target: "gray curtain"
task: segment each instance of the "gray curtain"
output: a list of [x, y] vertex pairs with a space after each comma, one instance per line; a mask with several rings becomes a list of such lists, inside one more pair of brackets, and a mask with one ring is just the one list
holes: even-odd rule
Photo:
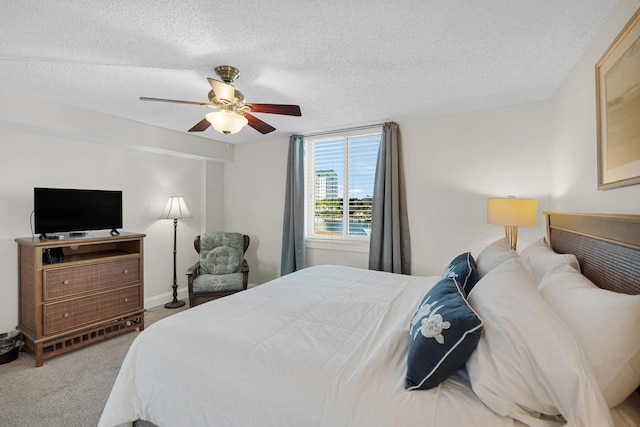
[[378, 155], [374, 187], [370, 241], [369, 262], [369, 269], [397, 273], [410, 274], [411, 260], [411, 252], [408, 221], [400, 145], [399, 125], [394, 122], [384, 123]]
[[304, 217], [304, 141], [302, 135], [292, 135], [290, 138], [286, 182], [285, 208], [284, 209], [283, 230], [281, 264], [281, 272], [282, 276], [301, 269], [305, 267]]

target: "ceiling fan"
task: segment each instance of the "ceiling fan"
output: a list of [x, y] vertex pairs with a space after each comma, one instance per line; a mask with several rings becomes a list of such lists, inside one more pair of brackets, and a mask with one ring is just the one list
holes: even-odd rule
[[222, 81], [211, 78], [207, 78], [211, 86], [208, 96], [210, 103], [157, 98], [139, 97], [143, 101], [152, 101], [176, 103], [194, 105], [218, 109], [210, 113], [187, 132], [201, 132], [212, 126], [218, 131], [225, 134], [238, 133], [246, 124], [263, 134], [271, 133], [275, 128], [251, 114], [252, 112], [296, 116], [301, 116], [301, 111], [299, 105], [283, 104], [245, 103], [244, 95], [231, 84], [239, 77], [239, 70], [233, 66], [217, 66], [214, 70]]

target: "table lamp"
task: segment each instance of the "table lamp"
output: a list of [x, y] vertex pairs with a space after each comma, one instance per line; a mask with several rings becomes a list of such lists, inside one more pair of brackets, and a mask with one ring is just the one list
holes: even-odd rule
[[505, 235], [510, 245], [511, 249], [516, 250], [518, 233], [518, 227], [521, 226], [531, 227], [536, 225], [537, 200], [533, 199], [520, 199], [513, 197], [507, 198], [489, 198], [487, 208], [487, 223], [499, 225], [503, 225], [505, 230]]

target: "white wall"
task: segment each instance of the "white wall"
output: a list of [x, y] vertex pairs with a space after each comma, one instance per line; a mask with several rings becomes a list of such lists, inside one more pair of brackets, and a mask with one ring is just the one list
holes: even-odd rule
[[630, 186], [606, 190], [597, 190], [597, 145], [595, 83], [595, 65], [640, 5], [639, 0], [622, 0], [613, 11], [585, 53], [565, 80], [555, 99], [554, 112], [555, 117], [552, 155], [554, 159], [552, 190], [552, 205], [555, 210], [567, 211], [626, 213], [640, 213], [640, 185]]
[[[477, 253], [486, 244], [504, 235], [501, 227], [486, 224], [486, 197], [511, 195], [540, 198], [538, 228], [529, 230], [521, 228], [521, 243], [543, 235], [543, 219], [541, 213], [547, 204], [550, 182], [547, 168], [551, 134], [551, 103], [538, 103], [435, 118], [400, 122], [402, 153], [404, 161], [413, 257], [413, 275], [440, 274], [449, 260], [464, 249]], [[250, 268], [250, 282], [259, 284], [279, 276], [282, 224], [288, 140], [277, 140], [241, 144], [236, 147], [235, 160], [225, 166], [225, 221], [228, 228], [251, 234], [252, 242], [248, 257]], [[367, 267], [367, 253], [321, 249], [309, 249], [307, 259], [310, 265], [325, 263]]]
[[201, 195], [203, 202], [203, 209], [199, 216], [205, 220], [201, 222], [200, 233], [215, 230], [224, 230], [224, 167], [222, 162], [206, 161], [203, 164], [203, 171], [202, 175], [203, 183], [203, 191]]
[[544, 234], [543, 210], [548, 207], [549, 179], [548, 155], [551, 135], [551, 104], [547, 102], [538, 103], [432, 118], [400, 122], [412, 247], [412, 274], [424, 275], [439, 274], [453, 257], [462, 251], [470, 251], [476, 256], [485, 245], [504, 235], [503, 227], [486, 224], [487, 198], [512, 196], [539, 199], [536, 228], [520, 228], [519, 248]]
[[[50, 187], [123, 190], [123, 230], [145, 234], [145, 307], [149, 307], [170, 301], [173, 270], [173, 225], [171, 220], [159, 220], [158, 216], [170, 195], [183, 195], [195, 218], [180, 220], [178, 227], [177, 271], [179, 288], [186, 289], [185, 269], [198, 259], [192, 245], [193, 237], [200, 233], [206, 223], [220, 228], [224, 221], [222, 209], [214, 210], [209, 204], [212, 199], [222, 200], [224, 163], [210, 160], [219, 155], [232, 157], [233, 153], [220, 143], [90, 112], [0, 91], [0, 140], [3, 146], [0, 162], [0, 270], [4, 274], [0, 286], [3, 297], [0, 301], [0, 332], [12, 330], [18, 322], [18, 283], [16, 238], [31, 237], [30, 216], [33, 209], [33, 187]], [[49, 117], [56, 116], [55, 122], [32, 124], [29, 119], [44, 108]], [[76, 126], [80, 120], [88, 127]], [[214, 195], [208, 200], [205, 193]], [[91, 131], [92, 123], [97, 130]]]
[[246, 256], [250, 268], [249, 283], [260, 284], [280, 276], [280, 264], [286, 169], [288, 148], [288, 139], [275, 140], [240, 144], [235, 147], [235, 160], [225, 164], [224, 183], [225, 231], [240, 232], [250, 237], [250, 244]]

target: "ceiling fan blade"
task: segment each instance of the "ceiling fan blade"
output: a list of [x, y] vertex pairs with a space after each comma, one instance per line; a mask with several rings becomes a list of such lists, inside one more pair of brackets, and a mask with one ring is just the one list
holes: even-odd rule
[[252, 103], [247, 104], [252, 107], [252, 112], [265, 113], [285, 115], [296, 116], [301, 116], [301, 111], [299, 105], [281, 104], [274, 104]]
[[263, 134], [266, 134], [276, 130], [275, 128], [261, 120], [250, 114], [246, 113], [245, 116], [248, 121], [248, 125]]
[[210, 127], [211, 123], [205, 118], [204, 118], [190, 129], [189, 128], [188, 132], [200, 132], [205, 130]]
[[168, 99], [157, 98], [143, 97], [138, 98], [142, 101], [154, 101], [161, 102], [176, 103], [193, 105], [204, 106], [208, 106], [215, 107], [215, 105], [208, 103], [189, 101], [187, 101]]
[[213, 92], [216, 98], [220, 100], [226, 101], [231, 104], [235, 102], [235, 88], [231, 85], [211, 78], [207, 78], [211, 86]]

